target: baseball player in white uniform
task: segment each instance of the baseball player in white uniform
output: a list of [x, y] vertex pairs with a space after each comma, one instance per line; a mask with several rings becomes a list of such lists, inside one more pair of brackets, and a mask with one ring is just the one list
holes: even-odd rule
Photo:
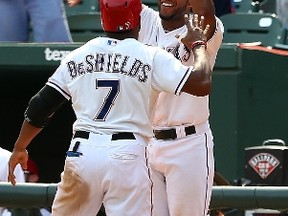
[[49, 121], [54, 112], [64, 103], [70, 100], [76, 116], [76, 120], [73, 125], [73, 136], [67, 155], [63, 172], [52, 207], [52, 216], [84, 216], [97, 214], [103, 202], [106, 214], [110, 216], [151, 216], [151, 182], [149, 176], [149, 169], [147, 165], [146, 150], [148, 139], [153, 136], [152, 126], [150, 120], [150, 97], [153, 92], [163, 91], [178, 95], [183, 91], [192, 94], [204, 96], [210, 93], [211, 85], [211, 70], [207, 59], [206, 44], [206, 34], [209, 29], [208, 25], [204, 28], [204, 19], [198, 20], [186, 16], [185, 20], [189, 33], [182, 40], [192, 51], [196, 63], [189, 67], [182, 65], [174, 56], [160, 48], [145, 45], [137, 41], [140, 25], [140, 16], [142, 5], [140, 0], [100, 0], [100, 4], [102, 24], [107, 37], [98, 37], [88, 42], [65, 57], [55, 72], [48, 80], [46, 84], [30, 101], [25, 113], [24, 122], [9, 162], [9, 179], [12, 184], [16, 184], [13, 173], [16, 164], [21, 163], [23, 169], [27, 168], [28, 155], [26, 148], [33, 139]]
[[[152, 168], [153, 194], [152, 200], [153, 204], [153, 216], [203, 216], [207, 214], [210, 202], [213, 183], [214, 170], [213, 141], [213, 137], [209, 125], [209, 96], [199, 97], [186, 94], [182, 94], [178, 97], [168, 93], [162, 92], [159, 97], [156, 106], [155, 115], [153, 119], [154, 137], [151, 141], [149, 147], [150, 163]], [[220, 20], [215, 17], [213, 4], [212, 0], [158, 0], [158, 11], [153, 10], [144, 5], [141, 15], [141, 27], [139, 40], [147, 44], [160, 47], [171, 53], [185, 65], [190, 65], [195, 61], [191, 57], [191, 51], [178, 41], [174, 36], [185, 34], [187, 30], [182, 17], [182, 13], [189, 13], [192, 7], [193, 12], [201, 15], [205, 15], [205, 21], [211, 26], [207, 35], [209, 39], [207, 45], [207, 49], [211, 68], [213, 68], [218, 50], [221, 44], [223, 35], [223, 26]], [[164, 71], [169, 67], [163, 67]]]
[[[8, 166], [8, 162], [10, 158], [11, 154], [11, 152], [7, 150], [0, 147], [0, 182], [7, 182], [8, 180], [8, 170], [9, 172]], [[25, 182], [25, 178], [24, 173], [20, 165], [17, 165], [15, 169], [15, 177], [18, 183], [19, 182]], [[4, 207], [0, 207], [0, 214], [1, 216], [5, 208]]]

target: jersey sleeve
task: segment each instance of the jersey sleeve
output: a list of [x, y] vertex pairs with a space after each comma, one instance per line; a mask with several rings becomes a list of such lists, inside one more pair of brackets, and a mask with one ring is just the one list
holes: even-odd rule
[[193, 71], [193, 66], [189, 67], [184, 65], [171, 54], [161, 49], [159, 49], [154, 56], [153, 65], [152, 85], [156, 90], [174, 94], [179, 95], [185, 83], [189, 77], [191, 72]]
[[[141, 42], [148, 44], [148, 43], [151, 44], [151, 38], [153, 35], [153, 33], [156, 29], [156, 24], [158, 21], [158, 12], [152, 9], [145, 5], [143, 5], [141, 13], [141, 28], [140, 28], [138, 40]], [[153, 25], [150, 24], [153, 23]]]
[[53, 75], [49, 78], [46, 84], [47, 85], [52, 87], [58, 91], [60, 93], [68, 100], [70, 100], [71, 97], [66, 82], [65, 72], [68, 73], [67, 67], [65, 62], [63, 60], [60, 65], [56, 70]]
[[213, 68], [215, 64], [217, 54], [220, 47], [223, 39], [224, 29], [223, 23], [222, 23], [220, 19], [216, 17], [216, 27], [215, 31], [213, 35], [209, 40], [207, 44], [207, 51], [210, 58], [210, 62], [211, 68]]

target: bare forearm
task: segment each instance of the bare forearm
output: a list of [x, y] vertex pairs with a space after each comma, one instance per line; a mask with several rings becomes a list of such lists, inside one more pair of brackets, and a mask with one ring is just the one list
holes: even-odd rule
[[198, 46], [193, 49], [194, 62], [193, 65], [193, 71], [189, 77], [187, 81], [183, 87], [182, 91], [198, 96], [204, 96], [210, 94], [211, 90], [212, 79], [211, 77], [212, 73], [211, 69], [209, 65], [209, 58], [207, 54], [205, 46]]
[[24, 120], [17, 140], [14, 145], [14, 148], [10, 157], [8, 167], [9, 167], [8, 180], [10, 182], [14, 185], [16, 184], [16, 178], [14, 174], [14, 171], [17, 165], [17, 164], [21, 164], [22, 169], [27, 169], [27, 163], [29, 156], [28, 157], [28, 152], [26, 149], [29, 144], [32, 140], [42, 129], [43, 128], [38, 128], [32, 125], [25, 120]]
[[37, 135], [42, 129], [43, 128], [39, 128], [32, 125], [25, 120], [24, 119], [17, 141], [15, 142], [14, 149], [17, 150], [21, 150], [26, 149], [29, 144]]
[[208, 54], [206, 50], [206, 47], [202, 45], [203, 46], [199, 46], [193, 49], [194, 63], [193, 65], [195, 76], [198, 77], [199, 81], [206, 85], [206, 89], [210, 89], [207, 91], [210, 91], [211, 83], [212, 72], [211, 70], [209, 58]]

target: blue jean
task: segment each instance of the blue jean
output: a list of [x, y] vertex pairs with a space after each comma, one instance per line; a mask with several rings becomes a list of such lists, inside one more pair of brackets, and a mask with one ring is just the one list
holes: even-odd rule
[[0, 0], [0, 41], [15, 42], [27, 42], [32, 28], [33, 33], [32, 37], [34, 42], [72, 42], [71, 36], [67, 21], [66, 16], [63, 0], [45, 0], [47, 1], [39, 0]]

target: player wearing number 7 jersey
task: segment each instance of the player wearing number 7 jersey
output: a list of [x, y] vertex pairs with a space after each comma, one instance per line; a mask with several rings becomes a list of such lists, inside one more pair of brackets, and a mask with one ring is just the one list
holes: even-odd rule
[[16, 184], [13, 173], [16, 164], [21, 163], [23, 169], [27, 168], [28, 155], [26, 148], [31, 141], [49, 121], [54, 112], [64, 103], [71, 100], [76, 119], [73, 128], [73, 136], [67, 155], [64, 168], [51, 211], [53, 216], [84, 216], [97, 214], [103, 202], [107, 216], [151, 216], [151, 188], [146, 157], [147, 140], [153, 136], [152, 128], [149, 118], [151, 110], [149, 106], [151, 97], [161, 90], [178, 95], [183, 91], [191, 94], [200, 95], [209, 94], [211, 86], [211, 71], [206, 56], [206, 36], [209, 26], [203, 27], [204, 19], [198, 20], [185, 16], [188, 33], [182, 40], [185, 45], [190, 48], [195, 60], [193, 66], [189, 67], [183, 65], [172, 55], [160, 48], [147, 46], [137, 41], [140, 25], [140, 14], [142, 5], [140, 0], [100, 0], [101, 16], [104, 30], [107, 36], [93, 39], [69, 54], [63, 60], [55, 72], [48, 80], [46, 84], [30, 101], [26, 111], [24, 122], [9, 162], [9, 180], [12, 184]]

